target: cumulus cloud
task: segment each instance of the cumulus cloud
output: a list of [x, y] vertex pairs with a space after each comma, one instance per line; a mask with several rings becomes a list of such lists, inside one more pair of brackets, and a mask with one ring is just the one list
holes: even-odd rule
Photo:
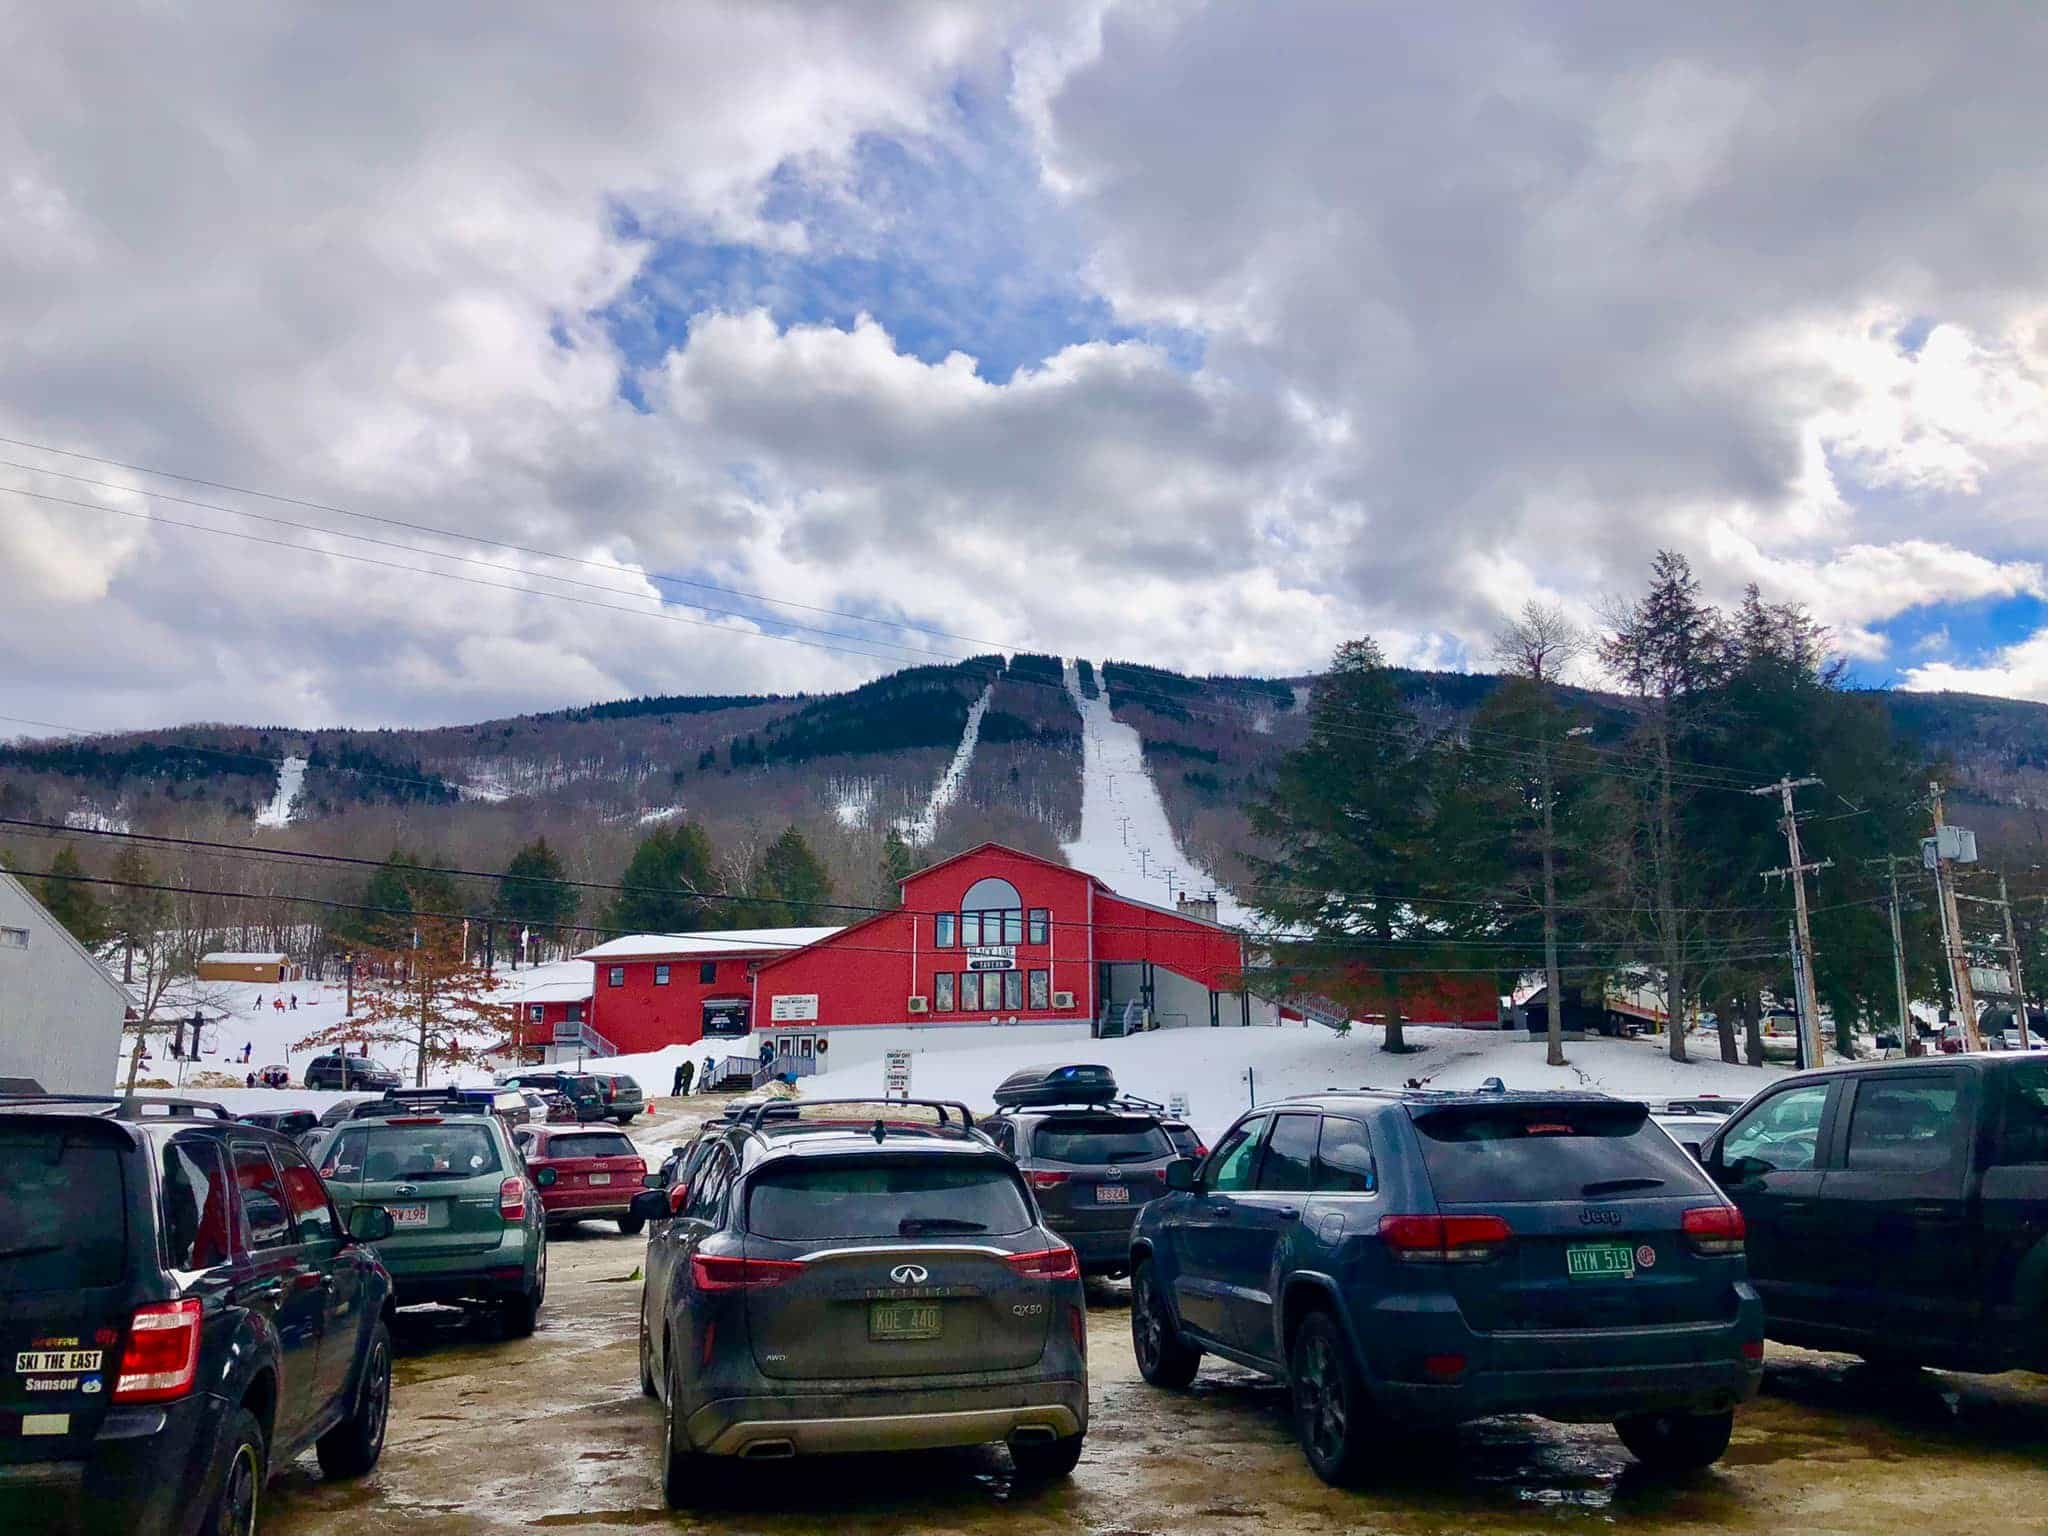
[[2043, 630], [2020, 642], [1997, 650], [1978, 664], [1966, 666], [1940, 660], [1907, 669], [1902, 685], [1916, 691], [1960, 691], [2048, 702], [2048, 630]]

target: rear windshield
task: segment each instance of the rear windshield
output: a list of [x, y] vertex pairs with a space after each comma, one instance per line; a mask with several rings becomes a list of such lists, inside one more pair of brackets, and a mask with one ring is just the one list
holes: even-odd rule
[[637, 1149], [626, 1136], [616, 1133], [587, 1133], [551, 1137], [547, 1142], [545, 1155], [552, 1158], [568, 1158], [638, 1156]]
[[0, 1293], [105, 1287], [119, 1280], [127, 1252], [123, 1152], [106, 1138], [60, 1127], [15, 1127], [0, 1129]]
[[1031, 1226], [1030, 1211], [1009, 1167], [989, 1161], [947, 1158], [942, 1161], [834, 1161], [816, 1164], [784, 1164], [761, 1171], [751, 1183], [747, 1227], [758, 1236], [786, 1240], [999, 1234], [1016, 1234]]
[[1144, 1161], [1173, 1155], [1174, 1149], [1163, 1128], [1156, 1121], [1138, 1118], [1091, 1117], [1043, 1121], [1032, 1133], [1031, 1150], [1032, 1157], [1079, 1164], [1101, 1164]]
[[1439, 1201], [1451, 1204], [1497, 1201], [1610, 1200], [1712, 1192], [1712, 1186], [1692, 1159], [1649, 1119], [1644, 1105], [1618, 1104], [1455, 1106], [1415, 1114], [1425, 1165]]
[[494, 1139], [481, 1122], [451, 1122], [435, 1125], [401, 1126], [386, 1125], [350, 1126], [334, 1138], [327, 1151], [321, 1169], [323, 1177], [346, 1181], [383, 1182], [397, 1180], [462, 1179], [499, 1171], [502, 1166]]

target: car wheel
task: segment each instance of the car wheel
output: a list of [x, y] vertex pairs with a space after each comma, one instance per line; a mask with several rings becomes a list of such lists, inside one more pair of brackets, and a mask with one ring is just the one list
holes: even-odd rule
[[1706, 1414], [1655, 1414], [1625, 1418], [1615, 1421], [1616, 1433], [1630, 1452], [1650, 1470], [1671, 1475], [1700, 1471], [1719, 1460], [1729, 1444], [1734, 1416], [1732, 1410]]
[[255, 1536], [259, 1503], [267, 1479], [265, 1443], [259, 1423], [247, 1408], [238, 1408], [228, 1419], [224, 1441], [227, 1447], [225, 1466], [213, 1500], [198, 1528], [206, 1536]]
[[679, 1509], [714, 1502], [720, 1485], [721, 1464], [718, 1459], [691, 1450], [678, 1420], [684, 1408], [680, 1369], [681, 1354], [671, 1337], [666, 1356], [667, 1401], [664, 1409], [661, 1453], [663, 1493], [669, 1507]]
[[1131, 1313], [1134, 1351], [1142, 1378], [1154, 1386], [1177, 1389], [1186, 1387], [1193, 1380], [1200, 1362], [1200, 1352], [1182, 1341], [1151, 1260], [1140, 1262], [1133, 1277]]
[[631, 1236], [637, 1235], [643, 1230], [645, 1223], [644, 1218], [632, 1216], [623, 1216], [618, 1219], [617, 1224], [622, 1235]]
[[1028, 1483], [1045, 1483], [1067, 1477], [1072, 1473], [1080, 1458], [1084, 1436], [1077, 1434], [1050, 1440], [1036, 1439], [1012, 1442], [1009, 1446], [1018, 1481]]
[[351, 1478], [363, 1475], [376, 1466], [384, 1443], [391, 1391], [392, 1353], [389, 1331], [381, 1319], [373, 1325], [354, 1412], [317, 1441], [317, 1458], [324, 1474], [330, 1478]]
[[638, 1343], [640, 1386], [643, 1396], [657, 1399], [659, 1395], [652, 1368], [650, 1336], [643, 1311], [639, 1325], [639, 1339]]
[[1313, 1470], [1326, 1482], [1339, 1487], [1355, 1486], [1365, 1473], [1372, 1431], [1369, 1400], [1342, 1329], [1327, 1311], [1311, 1311], [1300, 1324], [1290, 1351], [1289, 1387], [1298, 1439]]

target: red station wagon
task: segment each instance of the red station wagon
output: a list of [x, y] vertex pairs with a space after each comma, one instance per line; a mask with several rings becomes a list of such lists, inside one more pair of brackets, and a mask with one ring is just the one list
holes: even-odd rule
[[648, 1164], [623, 1132], [577, 1126], [548, 1124], [518, 1127], [513, 1138], [525, 1158], [529, 1177], [539, 1191], [546, 1223], [552, 1230], [580, 1219], [616, 1219], [622, 1234], [637, 1234], [645, 1223], [628, 1212], [631, 1200], [642, 1188]]

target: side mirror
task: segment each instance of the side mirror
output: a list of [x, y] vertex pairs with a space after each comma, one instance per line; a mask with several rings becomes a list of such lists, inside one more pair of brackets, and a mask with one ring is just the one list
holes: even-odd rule
[[532, 1170], [529, 1164], [531, 1176], [535, 1184], [543, 1189], [552, 1187], [557, 1181], [559, 1176], [556, 1170], [550, 1166], [544, 1166], [536, 1170]]
[[659, 1172], [648, 1172], [643, 1175], [642, 1186], [646, 1189], [665, 1189], [666, 1186]]
[[380, 1205], [359, 1204], [352, 1207], [349, 1213], [347, 1225], [351, 1240], [358, 1243], [373, 1244], [390, 1238], [396, 1228], [392, 1212]]
[[1197, 1174], [1198, 1166], [1192, 1159], [1176, 1158], [1167, 1164], [1165, 1170], [1166, 1185], [1169, 1191], [1187, 1192], [1197, 1189], [1199, 1185]]
[[657, 1190], [644, 1190], [633, 1197], [629, 1205], [629, 1214], [635, 1219], [641, 1221], [658, 1221], [667, 1219], [671, 1214], [666, 1193]]

